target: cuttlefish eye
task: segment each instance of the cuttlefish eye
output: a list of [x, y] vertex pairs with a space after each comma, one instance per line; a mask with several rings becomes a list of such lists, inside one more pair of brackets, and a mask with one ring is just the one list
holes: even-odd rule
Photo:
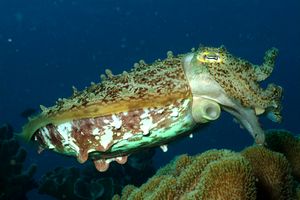
[[209, 52], [205, 51], [207, 52], [202, 52], [197, 55], [197, 60], [201, 62], [208, 63], [206, 62], [213, 63], [218, 63], [222, 62], [222, 60], [219, 53], [213, 52]]

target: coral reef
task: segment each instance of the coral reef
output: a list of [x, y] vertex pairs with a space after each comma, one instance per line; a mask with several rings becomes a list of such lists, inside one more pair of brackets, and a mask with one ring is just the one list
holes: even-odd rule
[[71, 199], [75, 200], [98, 199], [111, 199], [115, 193], [120, 193], [122, 188], [127, 184], [132, 183], [136, 185], [140, 185], [145, 182], [148, 178], [154, 174], [154, 168], [152, 164], [152, 158], [154, 154], [154, 149], [149, 149], [149, 150], [138, 153], [131, 156], [127, 163], [121, 166], [117, 166], [116, 163], [112, 163], [110, 168], [105, 173], [100, 173], [93, 167], [91, 162], [84, 169], [74, 168], [76, 167], [67, 168], [59, 167], [45, 174], [42, 178], [39, 185], [39, 193], [49, 195], [58, 199]]
[[[243, 200], [287, 200], [300, 199], [300, 185], [294, 179], [293, 175], [297, 176], [297, 173], [293, 172], [291, 166], [298, 164], [296, 152], [298, 139], [289, 134], [282, 131], [273, 131], [266, 135], [269, 146], [279, 150], [287, 155], [287, 159], [282, 153], [273, 151], [265, 147], [256, 145], [249, 147], [238, 153], [227, 150], [210, 150], [195, 156], [181, 155], [164, 167], [157, 171], [155, 175], [139, 188], [133, 185], [127, 185], [122, 191], [122, 195], [114, 195], [113, 200], [139, 200], [146, 199], [150, 200], [163, 199], [175, 199], [224, 200], [238, 199]], [[295, 165], [293, 169], [299, 169]], [[289, 146], [284, 144], [295, 144]]]
[[153, 200], [159, 199], [216, 200], [291, 200], [300, 199], [300, 186], [299, 182], [300, 172], [300, 140], [291, 133], [284, 130], [268, 130], [266, 136], [267, 147], [255, 145], [248, 147], [239, 153], [228, 150], [210, 150], [196, 156], [181, 155], [165, 166], [157, 171], [155, 175], [147, 181], [148, 177], [154, 174], [154, 168], [152, 164], [152, 158], [155, 150], [150, 149], [131, 155], [126, 163], [120, 167], [116, 163], [112, 163], [110, 168], [104, 173], [100, 173], [94, 168], [92, 163], [81, 169], [73, 167], [69, 168], [59, 167], [45, 174], [40, 181], [38, 185], [33, 178], [36, 169], [35, 165], [30, 166], [27, 171], [23, 171], [23, 164], [26, 158], [26, 152], [14, 137], [12, 127], [8, 125], [1, 125], [0, 130], [0, 199], [26, 199], [26, 193], [34, 188], [39, 187], [39, 193], [49, 195], [57, 199], [85, 200], [89, 199], [140, 200], [146, 199]]
[[0, 200], [9, 199], [23, 199], [21, 200], [27, 199], [26, 193], [36, 187], [37, 185], [33, 178], [36, 170], [36, 165], [31, 165], [25, 172], [23, 169], [23, 164], [26, 158], [27, 153], [26, 153], [25, 149], [21, 148], [18, 142], [13, 135], [13, 130], [11, 126], [7, 124], [3, 124], [5, 125], [0, 126], [0, 158], [1, 162], [0, 167]]
[[81, 199], [74, 195], [74, 184], [79, 177], [80, 175], [79, 169], [73, 168], [63, 169], [65, 168], [58, 167], [52, 171], [45, 174], [42, 178], [39, 184], [39, 193], [42, 194], [46, 194], [54, 197], [57, 199], [72, 199], [76, 200]]
[[292, 170], [292, 174], [297, 181], [300, 181], [300, 141], [299, 137], [294, 137], [293, 134], [285, 130], [269, 130], [266, 135], [266, 139], [267, 147], [272, 150], [284, 154], [291, 166]]
[[260, 146], [253, 146], [247, 148], [240, 153], [250, 162], [253, 169], [254, 175], [257, 179], [257, 183], [258, 199], [276, 199], [281, 200], [292, 199], [293, 193], [293, 179], [291, 175], [291, 171], [290, 166], [287, 159], [285, 158], [283, 154], [272, 151]]
[[101, 178], [97, 177], [92, 178], [90, 177], [79, 169], [74, 167], [66, 168], [58, 167], [55, 169], [45, 174], [40, 182], [39, 191], [40, 194], [46, 194], [56, 198], [57, 199], [71, 199], [76, 200], [95, 199], [110, 199], [116, 190], [116, 186], [120, 187], [113, 178], [109, 177], [105, 177]]
[[[255, 179], [252, 175], [252, 170], [247, 160], [239, 156], [234, 156], [224, 159], [223, 158], [219, 161], [210, 163], [201, 174], [200, 182], [198, 184], [197, 188], [192, 192], [187, 194], [186, 198], [185, 197], [182, 199], [238, 199], [251, 200], [255, 199], [256, 195], [255, 186]], [[236, 187], [231, 187], [234, 185]]]
[[295, 183], [297, 184], [296, 189], [295, 199], [298, 200], [300, 200], [300, 184], [299, 183]]
[[147, 183], [138, 188], [131, 185], [125, 187], [122, 192], [122, 197], [115, 195], [113, 200], [122, 199], [132, 199], [136, 200], [141, 199], [150, 199], [152, 200], [159, 199], [218, 199], [222, 198], [227, 200], [234, 199], [252, 200], [256, 199], [255, 180], [254, 176], [252, 176], [252, 170], [248, 161], [237, 153], [226, 150], [210, 150], [200, 155], [194, 156], [190, 156], [184, 155], [179, 157], [168, 165], [158, 171], [155, 176], [150, 179]]

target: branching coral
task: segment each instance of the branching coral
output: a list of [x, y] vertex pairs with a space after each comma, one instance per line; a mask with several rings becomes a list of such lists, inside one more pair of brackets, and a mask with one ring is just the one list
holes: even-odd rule
[[5, 124], [0, 127], [0, 158], [1, 162], [0, 167], [0, 199], [26, 199], [26, 193], [31, 190], [37, 186], [33, 179], [33, 175], [35, 174], [36, 169], [35, 165], [30, 166], [27, 171], [23, 171], [23, 162], [25, 161], [27, 153], [23, 148], [21, 148], [17, 140], [13, 136], [13, 128], [9, 125]]

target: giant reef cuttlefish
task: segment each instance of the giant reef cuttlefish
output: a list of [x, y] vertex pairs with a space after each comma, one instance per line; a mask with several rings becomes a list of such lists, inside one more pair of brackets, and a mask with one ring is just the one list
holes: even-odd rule
[[125, 163], [130, 154], [141, 149], [160, 145], [165, 150], [168, 142], [181, 135], [187, 134], [200, 125], [218, 119], [222, 110], [229, 112], [239, 121], [244, 128], [248, 130], [258, 144], [264, 144], [264, 132], [258, 122], [257, 116], [264, 114], [274, 121], [280, 121], [282, 88], [273, 84], [269, 84], [266, 89], [260, 87], [259, 82], [265, 80], [272, 72], [278, 51], [274, 48], [267, 51], [265, 55], [263, 64], [259, 66], [232, 55], [222, 46], [220, 48], [202, 47], [189, 53], [175, 56], [170, 52], [165, 60], [158, 60], [151, 64], [141, 61], [135, 64], [132, 70], [118, 75], [113, 75], [110, 70], [106, 70], [106, 76], [102, 75], [102, 83], [94, 84], [80, 92], [75, 89], [73, 95], [67, 99], [59, 99], [54, 106], [48, 108], [41, 106], [42, 112], [37, 116], [31, 119], [23, 128], [21, 135], [27, 140], [37, 141], [42, 149], [47, 148], [63, 154], [74, 156], [82, 163], [91, 158], [99, 171], [107, 170], [111, 161], [115, 161], [121, 164]]

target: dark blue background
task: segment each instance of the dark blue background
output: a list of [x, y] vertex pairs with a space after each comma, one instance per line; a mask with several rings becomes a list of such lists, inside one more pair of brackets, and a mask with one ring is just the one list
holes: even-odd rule
[[[211, 46], [219, 46], [224, 44], [230, 52], [257, 64], [261, 63], [265, 51], [272, 46], [279, 48], [280, 52], [274, 72], [267, 82], [274, 82], [284, 87], [283, 112], [284, 121], [281, 125], [274, 124], [265, 119], [261, 119], [264, 128], [283, 128], [299, 133], [300, 71], [300, 2], [296, 0], [243, 0], [210, 1], [206, 0], [188, 0], [184, 1], [174, 0], [76, 0], [72, 1], [62, 0], [0, 0], [0, 124], [8, 122], [14, 126], [16, 131], [20, 131], [21, 125], [27, 121], [18, 114], [28, 107], [38, 108], [40, 104], [51, 107], [57, 98], [71, 95], [71, 86], [75, 85], [79, 90], [89, 85], [91, 81], [99, 82], [99, 76], [107, 68], [111, 69], [115, 74], [130, 69], [134, 62], [143, 59], [149, 63], [158, 58], [165, 58], [167, 50], [172, 50], [175, 54], [188, 52], [192, 47], [196, 47], [200, 44]], [[193, 154], [211, 148], [228, 148], [239, 150], [252, 143], [252, 139], [246, 131], [239, 128], [237, 124], [232, 123], [232, 117], [224, 113], [220, 120], [203, 130], [192, 139], [185, 139], [170, 145], [168, 153], [163, 154], [158, 150], [155, 159], [156, 166], [160, 166], [172, 159], [175, 154], [189, 153]], [[26, 147], [30, 152], [28, 161], [38, 163], [39, 168], [38, 175], [59, 165], [80, 165], [71, 159], [49, 153], [38, 155], [30, 147]]]

